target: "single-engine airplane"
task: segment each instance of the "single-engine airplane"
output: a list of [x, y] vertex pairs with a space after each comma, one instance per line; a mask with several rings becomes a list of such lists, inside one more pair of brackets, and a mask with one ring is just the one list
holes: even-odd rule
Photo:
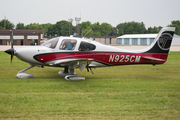
[[165, 63], [167, 59], [171, 44], [175, 30], [175, 27], [164, 27], [159, 33], [153, 42], [150, 46], [144, 49], [140, 50], [127, 50], [118, 48], [87, 39], [74, 37], [57, 37], [51, 39], [39, 46], [28, 46], [13, 48], [13, 38], [12, 41], [11, 49], [6, 50], [5, 52], [11, 55], [11, 63], [14, 55], [21, 60], [30, 64], [30, 67], [18, 72], [16, 76], [19, 78], [28, 78], [35, 77], [35, 75], [23, 72], [35, 66], [43, 67], [44, 66], [62, 67], [65, 69], [57, 73], [61, 76], [65, 76], [65, 80], [84, 80], [86, 77], [81, 77], [74, 73], [74, 68], [79, 68], [81, 71], [86, 68], [89, 73], [89, 69], [93, 73], [91, 68], [103, 67], [110, 66], [127, 65], [140, 64], [153, 64], [151, 65], [161, 64]]

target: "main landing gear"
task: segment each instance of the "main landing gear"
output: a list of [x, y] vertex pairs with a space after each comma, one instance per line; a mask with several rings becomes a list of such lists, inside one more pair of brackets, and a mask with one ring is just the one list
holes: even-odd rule
[[58, 74], [61, 76], [65, 76], [65, 79], [68, 80], [85, 80], [85, 77], [78, 76], [75, 72], [74, 74], [74, 68], [72, 67], [67, 68], [69, 67], [65, 67], [64, 70], [60, 71]]

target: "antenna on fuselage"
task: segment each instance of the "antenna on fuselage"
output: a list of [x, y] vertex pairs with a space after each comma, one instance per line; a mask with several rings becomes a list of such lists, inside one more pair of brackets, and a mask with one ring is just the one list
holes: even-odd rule
[[92, 29], [91, 29], [82, 37], [84, 38]]

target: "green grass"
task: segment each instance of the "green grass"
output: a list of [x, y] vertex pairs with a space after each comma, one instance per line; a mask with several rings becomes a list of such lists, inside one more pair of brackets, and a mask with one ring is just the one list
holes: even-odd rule
[[77, 70], [78, 75], [86, 77], [86, 81], [67, 81], [62, 77], [58, 75], [58, 71], [62, 70], [62, 68], [57, 68], [47, 67], [43, 68], [35, 67], [27, 71], [29, 73], [35, 74], [36, 78], [26, 79], [20, 79], [16, 78], [17, 72], [29, 66], [28, 64], [21, 61], [14, 57], [11, 66], [10, 61], [10, 55], [0, 51], [0, 119], [53, 119], [96, 119], [128, 119], [126, 120], [134, 119], [158, 119], [162, 120], [171, 119], [177, 120], [180, 119], [180, 52], [171, 52], [166, 63], [162, 65], [153, 66], [151, 65], [142, 65], [122, 66], [101, 68], [93, 69], [94, 74], [93, 75], [85, 70], [81, 72]]

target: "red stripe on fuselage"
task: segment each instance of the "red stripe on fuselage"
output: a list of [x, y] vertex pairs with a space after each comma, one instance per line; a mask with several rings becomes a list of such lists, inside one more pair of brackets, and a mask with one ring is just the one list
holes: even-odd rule
[[85, 58], [92, 58], [93, 53], [87, 52], [89, 53], [77, 53], [74, 52], [70, 53], [57, 53], [51, 54], [53, 53], [41, 55], [38, 56], [38, 60], [44, 63], [47, 62], [57, 60], [63, 59], [67, 59], [80, 58], [78, 59]]
[[[84, 59], [94, 59], [95, 61], [103, 63], [109, 65], [120, 65], [137, 64], [162, 64], [166, 61], [168, 54], [146, 54], [140, 53], [142, 54], [130, 53], [124, 53], [106, 52], [74, 52], [70, 53], [59, 53], [39, 55], [38, 58], [38, 60], [44, 63], [46, 62], [63, 59], [75, 59], [73, 58], [79, 59], [83, 58]], [[159, 59], [165, 60], [163, 61], [156, 61], [145, 59], [142, 58], [145, 57], [149, 57]]]

